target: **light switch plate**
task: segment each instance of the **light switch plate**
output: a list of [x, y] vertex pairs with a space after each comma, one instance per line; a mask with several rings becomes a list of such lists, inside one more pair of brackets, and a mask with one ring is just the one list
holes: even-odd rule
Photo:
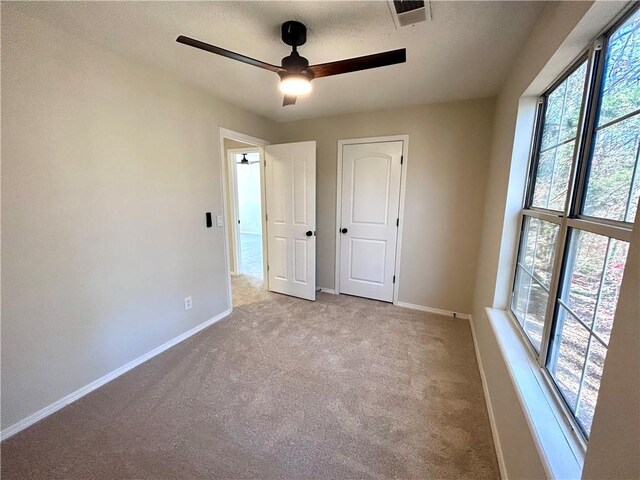
[[223, 216], [221, 215], [217, 215], [216, 218], [218, 228], [223, 226]]

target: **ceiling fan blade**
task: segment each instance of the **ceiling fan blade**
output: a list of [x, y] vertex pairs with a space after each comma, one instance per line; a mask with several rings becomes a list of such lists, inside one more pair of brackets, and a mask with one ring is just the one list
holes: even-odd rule
[[277, 73], [283, 70], [281, 67], [277, 66], [237, 53], [218, 47], [181, 35], [176, 40], [177, 42], [213, 53], [232, 59]]
[[359, 57], [316, 65], [307, 68], [312, 72], [315, 78], [324, 77], [380, 67], [402, 63], [406, 62], [406, 49], [401, 49], [390, 51]]
[[283, 101], [283, 107], [288, 105], [292, 105], [296, 103], [297, 97], [298, 96], [290, 95], [285, 95]]

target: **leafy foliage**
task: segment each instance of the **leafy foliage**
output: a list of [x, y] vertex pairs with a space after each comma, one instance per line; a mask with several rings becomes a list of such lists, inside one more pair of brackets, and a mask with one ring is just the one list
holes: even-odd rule
[[612, 35], [608, 44], [597, 130], [591, 162], [584, 207], [584, 213], [591, 216], [633, 223], [635, 218], [640, 192], [640, 175], [638, 164], [640, 153], [640, 9]]
[[563, 211], [567, 195], [570, 172], [574, 154], [580, 112], [583, 100], [587, 69], [586, 60], [547, 96], [541, 143], [534, 189], [533, 206], [558, 211]]

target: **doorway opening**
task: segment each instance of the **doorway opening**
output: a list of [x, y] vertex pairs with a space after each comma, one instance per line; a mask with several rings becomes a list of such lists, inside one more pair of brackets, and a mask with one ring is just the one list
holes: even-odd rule
[[[227, 291], [230, 310], [235, 305], [253, 302], [268, 291], [315, 301], [316, 288], [316, 141], [271, 145], [266, 141], [220, 127], [220, 152], [223, 199], [226, 271], [228, 275]], [[260, 220], [256, 218], [255, 211], [260, 211]], [[259, 168], [259, 185], [257, 180]]]
[[220, 128], [221, 166], [223, 185], [225, 238], [228, 279], [228, 296], [230, 306], [241, 304], [253, 298], [267, 288], [266, 267], [266, 241], [264, 171], [264, 147], [268, 142], [248, 135]]
[[247, 147], [245, 148], [227, 149], [231, 188], [233, 192], [233, 223], [234, 229], [235, 273], [254, 277], [263, 278], [263, 261], [261, 204], [260, 153], [257, 148]]

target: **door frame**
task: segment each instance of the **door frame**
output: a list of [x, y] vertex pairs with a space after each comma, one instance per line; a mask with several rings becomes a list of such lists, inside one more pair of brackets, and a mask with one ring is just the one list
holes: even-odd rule
[[[242, 265], [240, 246], [241, 245], [239, 223], [239, 207], [237, 181], [237, 173], [233, 157], [238, 154], [249, 153], [258, 153], [260, 157], [260, 150], [257, 146], [244, 149], [227, 149], [227, 166], [229, 174], [229, 184], [231, 189], [230, 196], [230, 204], [231, 218], [229, 223], [229, 227], [231, 231], [231, 236], [234, 240], [235, 246], [233, 258], [233, 262], [230, 269], [231, 275], [237, 275], [241, 273]], [[263, 188], [261, 184], [261, 189]]]
[[231, 270], [229, 262], [229, 249], [230, 251], [228, 225], [229, 225], [228, 204], [227, 180], [229, 176], [227, 165], [227, 158], [225, 154], [224, 139], [234, 140], [258, 147], [260, 155], [260, 171], [262, 212], [263, 248], [263, 288], [268, 290], [268, 278], [266, 274], [267, 251], [266, 238], [266, 202], [264, 168], [264, 146], [271, 143], [267, 140], [262, 139], [229, 129], [220, 126], [218, 139], [219, 144], [220, 180], [222, 187], [221, 191], [222, 197], [223, 219], [224, 251], [225, 271], [227, 278], [227, 297], [230, 311], [233, 310], [231, 277]]
[[402, 152], [403, 158], [401, 172], [401, 179], [399, 197], [399, 224], [397, 234], [397, 240], [394, 271], [395, 270], [396, 281], [393, 286], [393, 299], [392, 303], [396, 305], [398, 301], [398, 294], [401, 280], [400, 273], [402, 239], [403, 235], [406, 183], [408, 160], [409, 138], [408, 134], [397, 135], [344, 139], [338, 139], [337, 165], [336, 202], [335, 249], [335, 280], [334, 287], [336, 295], [340, 293], [340, 262], [341, 242], [342, 236], [340, 232], [341, 225], [342, 193], [343, 147], [349, 145], [403, 141], [403, 148]]

